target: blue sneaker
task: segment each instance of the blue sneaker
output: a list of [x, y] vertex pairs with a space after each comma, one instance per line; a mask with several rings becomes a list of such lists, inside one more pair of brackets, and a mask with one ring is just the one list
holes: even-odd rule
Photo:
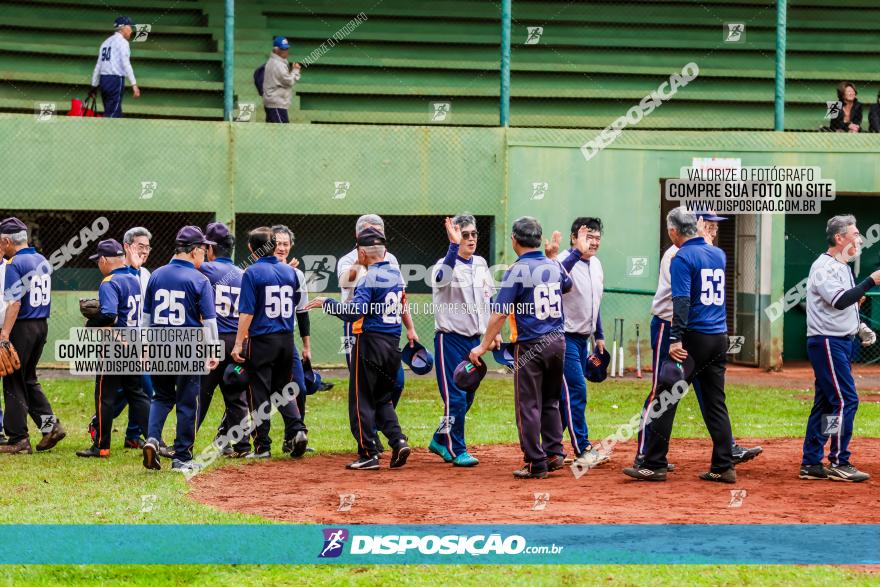
[[453, 458], [447, 448], [436, 442], [433, 438], [430, 443], [428, 448], [430, 452], [439, 456], [446, 462], [448, 463], [453, 461]]
[[478, 459], [466, 452], [464, 452], [455, 457], [453, 461], [453, 466], [466, 467], [472, 467], [478, 465], [479, 463]]

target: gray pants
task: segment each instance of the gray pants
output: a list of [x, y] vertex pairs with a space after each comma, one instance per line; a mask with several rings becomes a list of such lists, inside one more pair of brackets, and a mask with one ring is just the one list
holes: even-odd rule
[[566, 342], [561, 332], [548, 334], [541, 338], [516, 344], [514, 355], [514, 384], [517, 426], [521, 448], [524, 454], [524, 461], [531, 464], [533, 471], [546, 470], [548, 456], [564, 455], [562, 421], [559, 408], [563, 376]]

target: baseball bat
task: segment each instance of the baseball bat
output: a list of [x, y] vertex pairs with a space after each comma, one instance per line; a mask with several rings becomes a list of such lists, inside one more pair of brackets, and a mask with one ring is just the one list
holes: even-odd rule
[[617, 350], [617, 330], [618, 318], [614, 318], [614, 330], [612, 338], [611, 366], [610, 376], [615, 378], [616, 374]]
[[641, 366], [640, 347], [640, 328], [638, 323], [636, 323], [636, 374], [637, 378], [642, 378]]
[[624, 374], [624, 320], [625, 319], [621, 318], [620, 325], [620, 330], [619, 353], [620, 353], [619, 360], [619, 369], [618, 376], [623, 378]]

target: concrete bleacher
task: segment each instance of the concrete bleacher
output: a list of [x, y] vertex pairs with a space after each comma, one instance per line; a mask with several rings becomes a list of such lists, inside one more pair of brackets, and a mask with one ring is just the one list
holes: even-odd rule
[[[775, 29], [776, 10], [774, 0], [633, 0], [629, 2], [572, 2], [568, 0], [513, 0], [511, 99], [511, 125], [521, 126], [601, 128], [611, 123], [691, 60], [699, 65], [701, 75], [638, 125], [648, 129], [771, 129], [773, 124]], [[369, 18], [306, 69], [296, 91], [291, 117], [296, 122], [378, 124], [431, 124], [431, 102], [451, 102], [450, 124], [498, 125], [500, 6], [481, 0], [442, 0], [435, 2], [384, 0], [369, 7], [355, 0], [258, 0], [237, 3], [234, 84], [237, 103], [257, 103], [257, 120], [264, 119], [252, 78], [253, 70], [267, 59], [273, 35], [286, 35], [293, 45], [290, 58], [301, 62], [363, 9]], [[219, 0], [127, 0], [113, 4], [139, 22], [154, 25], [148, 42], [132, 44], [133, 63], [144, 93], [141, 100], [125, 100], [126, 115], [206, 119], [222, 119], [223, 2]], [[101, 0], [0, 0], [0, 70], [8, 83], [0, 86], [0, 111], [32, 112], [34, 101], [64, 101], [85, 93], [98, 48], [116, 14]], [[873, 103], [880, 82], [874, 29], [880, 15], [877, 0], [789, 0], [786, 111], [786, 129], [813, 130], [824, 124], [825, 102], [836, 99], [835, 87], [842, 78], [856, 82], [863, 104]], [[722, 25], [732, 22], [746, 23], [745, 43], [725, 43]], [[526, 45], [527, 27], [544, 27], [539, 42]]]

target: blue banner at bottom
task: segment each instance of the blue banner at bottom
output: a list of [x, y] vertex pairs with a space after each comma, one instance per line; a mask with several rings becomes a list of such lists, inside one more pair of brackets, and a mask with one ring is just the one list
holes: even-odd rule
[[353, 525], [341, 526], [263, 524], [259, 525], [0, 525], [4, 543], [15, 547], [0, 550], [0, 564], [838, 564], [880, 564], [880, 525]]

